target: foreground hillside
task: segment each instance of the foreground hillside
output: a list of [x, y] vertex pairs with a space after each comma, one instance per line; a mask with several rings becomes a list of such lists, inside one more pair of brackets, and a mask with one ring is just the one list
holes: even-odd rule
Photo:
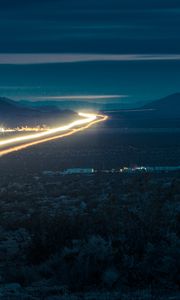
[[116, 174], [99, 175], [95, 174], [91, 176], [79, 175], [59, 176], [49, 177], [39, 173], [21, 177], [15, 179], [10, 175], [1, 177], [0, 190], [0, 209], [1, 213], [0, 226], [1, 237], [0, 244], [0, 299], [4, 300], [11, 299], [52, 300], [79, 299], [138, 300], [150, 299], [162, 300], [179, 299], [178, 288], [178, 269], [179, 243], [178, 230], [180, 183], [180, 178], [178, 174], [166, 175], [139, 175], [131, 176]]

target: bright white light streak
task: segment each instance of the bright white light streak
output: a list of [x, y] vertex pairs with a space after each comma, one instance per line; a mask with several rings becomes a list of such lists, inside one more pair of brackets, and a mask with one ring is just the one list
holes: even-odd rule
[[72, 122], [69, 124], [59, 127], [50, 129], [44, 132], [36, 133], [37, 134], [26, 135], [21, 137], [11, 138], [6, 140], [0, 141], [0, 146], [4, 146], [12, 144], [15, 144], [20, 142], [32, 140], [41, 138], [54, 134], [61, 132], [66, 131], [75, 127], [87, 124], [95, 120], [96, 120], [97, 116], [95, 114], [85, 113], [80, 112], [77, 114], [85, 119], [80, 119]]
[[73, 128], [70, 130], [63, 133], [57, 134], [52, 136], [46, 137], [42, 139], [37, 139], [37, 140], [26, 143], [23, 143], [19, 145], [13, 146], [7, 149], [0, 150], [0, 157], [1, 157], [8, 154], [22, 150], [33, 146], [51, 141], [58, 139], [64, 138], [77, 133], [81, 131], [83, 131], [98, 123], [106, 121], [108, 118], [108, 116], [104, 115], [96, 115], [96, 119], [84, 125], [80, 126], [76, 127], [78, 128]]

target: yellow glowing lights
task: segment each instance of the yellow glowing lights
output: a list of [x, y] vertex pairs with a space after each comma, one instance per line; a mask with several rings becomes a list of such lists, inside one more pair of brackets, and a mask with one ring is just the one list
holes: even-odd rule
[[18, 132], [34, 132], [45, 131], [49, 130], [49, 128], [45, 126], [30, 127], [27, 126], [25, 127], [8, 128], [0, 128], [0, 133]]
[[91, 122], [96, 119], [96, 115], [92, 114], [82, 113], [78, 113], [79, 116], [84, 117], [84, 119], [77, 120], [66, 125], [59, 127], [47, 130], [47, 131], [34, 134], [26, 135], [21, 137], [11, 138], [6, 140], [0, 141], [0, 146], [6, 146], [4, 145], [14, 144], [20, 142], [36, 139], [45, 137], [49, 135], [58, 133], [59, 132], [66, 131], [76, 126], [78, 126]]
[[[20, 143], [20, 145], [14, 146], [9, 147], [11, 148], [1, 150], [0, 152], [0, 156], [1, 156], [17, 151], [27, 148], [31, 146], [57, 139], [65, 137], [76, 133], [77, 132], [82, 131], [88, 128], [97, 123], [105, 121], [108, 117], [104, 115], [98, 115], [86, 113], [78, 113], [79, 116], [84, 118], [75, 121], [63, 126], [47, 130], [47, 131], [20, 137], [12, 138], [6, 140], [0, 141], [0, 146], [6, 146], [13, 144], [15, 145]], [[35, 140], [30, 142], [26, 143], [22, 143], [30, 140]], [[60, 133], [64, 131], [68, 131], [64, 133]]]

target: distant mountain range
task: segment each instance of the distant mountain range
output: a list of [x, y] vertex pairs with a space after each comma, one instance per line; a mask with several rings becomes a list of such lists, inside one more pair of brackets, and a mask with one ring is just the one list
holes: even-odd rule
[[[109, 103], [84, 101], [80, 100], [81, 101], [66, 101], [50, 100], [32, 101], [22, 100], [18, 102], [18, 103], [23, 106], [30, 108], [47, 110], [57, 110], [57, 108], [62, 109], [69, 109], [73, 110], [86, 109], [92, 109], [104, 111], [117, 110], [127, 110], [127, 109], [131, 110], [132, 108], [132, 103], [125, 102], [127, 103], [109, 102]], [[135, 102], [133, 109], [150, 109], [162, 114], [162, 113], [167, 114], [173, 114], [171, 115], [178, 114], [178, 113], [180, 109], [180, 93], [176, 93], [161, 99], [156, 100], [148, 103], [149, 104], [144, 105], [140, 102]]]
[[[19, 101], [19, 103], [27, 107], [31, 107], [38, 108], [46, 106], [47, 107], [57, 107], [60, 109], [69, 109], [76, 110], [76, 111], [81, 109], [103, 111], [115, 110], [131, 108], [132, 104], [127, 102], [121, 103], [123, 102], [112, 102], [112, 100], [106, 103], [102, 102], [87, 101], [79, 100], [70, 100], [66, 101], [60, 100], [61, 101], [55, 100], [50, 100], [32, 101], [23, 100]], [[137, 108], [142, 105], [142, 102], [136, 102], [133, 106]]]
[[[45, 124], [54, 125], [69, 118], [73, 119], [78, 114], [71, 110], [73, 105], [75, 110], [84, 109], [94, 109], [104, 111], [104, 103], [101, 110], [99, 107], [99, 103], [93, 103], [82, 101], [39, 101], [34, 102], [26, 101], [14, 101], [10, 99], [1, 97], [0, 100], [0, 126], [4, 126], [9, 127], [9, 126], [34, 125]], [[115, 104], [111, 103], [109, 105], [109, 111], [105, 112], [112, 116], [105, 126], [116, 127], [180, 127], [180, 93], [177, 93], [158, 100], [150, 102], [146, 105], [137, 107], [133, 109], [124, 109], [111, 111], [111, 107]]]
[[62, 121], [63, 122], [69, 118], [71, 118], [71, 120], [76, 117], [77, 114], [74, 111], [70, 110], [60, 110], [59, 108], [52, 106], [47, 106], [36, 108], [28, 106], [26, 106], [21, 103], [7, 98], [1, 97], [0, 98], [0, 127], [11, 127], [22, 126], [26, 125], [33, 126], [45, 124], [52, 125], [58, 124]]

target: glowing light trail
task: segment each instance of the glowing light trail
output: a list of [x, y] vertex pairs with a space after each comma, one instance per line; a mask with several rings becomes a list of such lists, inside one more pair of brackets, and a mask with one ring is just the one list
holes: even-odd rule
[[[83, 120], [80, 120], [73, 122], [68, 125], [66, 125], [66, 127], [68, 126], [71, 130], [62, 134], [40, 139], [32, 142], [26, 143], [6, 149], [0, 151], [0, 156], [3, 156], [13, 152], [22, 150], [29, 147], [43, 143], [54, 140], [69, 136], [81, 131], [85, 130], [98, 123], [106, 121], [108, 118], [107, 116], [103, 115], [97, 115], [91, 114], [79, 113], [80, 116], [84, 116], [87, 118]], [[86, 125], [76, 128], [71, 129], [73, 128], [71, 127], [80, 126], [81, 123], [81, 125], [86, 124]], [[80, 121], [81, 122], [80, 125], [78, 121]], [[75, 123], [77, 124], [75, 125], [71, 125]], [[83, 121], [85, 122], [82, 123], [82, 121]], [[58, 131], [54, 132], [57, 133]]]
[[20, 142], [36, 139], [45, 137], [46, 136], [58, 133], [59, 132], [70, 130], [71, 128], [85, 124], [93, 121], [97, 118], [96, 115], [92, 114], [82, 113], [78, 113], [79, 116], [84, 117], [84, 119], [77, 120], [72, 122], [69, 124], [59, 127], [47, 130], [47, 131], [29, 135], [21, 136], [22, 137], [11, 138], [6, 140], [0, 141], [0, 146], [6, 146], [4, 145], [14, 144]]

